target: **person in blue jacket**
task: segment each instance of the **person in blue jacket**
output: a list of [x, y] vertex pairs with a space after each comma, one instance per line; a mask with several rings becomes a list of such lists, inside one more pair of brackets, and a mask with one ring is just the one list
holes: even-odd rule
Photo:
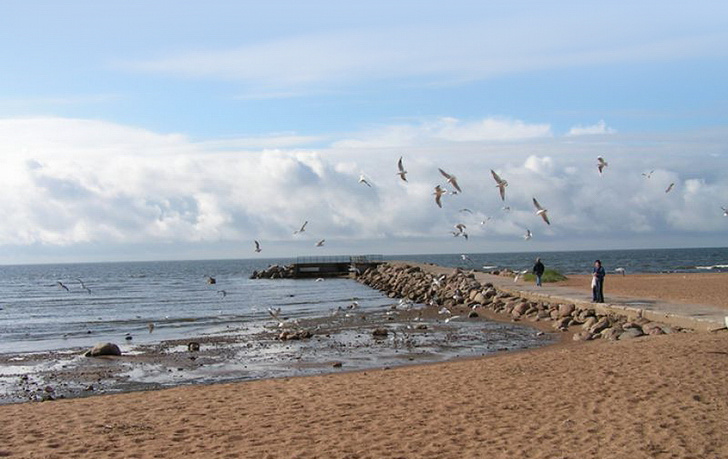
[[606, 274], [604, 267], [602, 265], [600, 260], [596, 260], [594, 264], [593, 273], [592, 288], [593, 298], [593, 302], [600, 303], [604, 303], [603, 288], [604, 279]]

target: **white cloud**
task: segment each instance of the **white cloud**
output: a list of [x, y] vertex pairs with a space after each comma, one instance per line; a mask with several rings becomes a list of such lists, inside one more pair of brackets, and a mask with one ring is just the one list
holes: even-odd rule
[[[254, 239], [264, 240], [272, 252], [277, 240], [284, 247], [310, 248], [314, 238], [326, 238], [332, 252], [342, 252], [362, 239], [382, 243], [411, 240], [415, 247], [425, 240], [453, 244], [449, 232], [456, 222], [465, 222], [473, 238], [466, 244], [469, 251], [497, 250], [505, 243], [520, 248], [525, 227], [536, 234], [528, 249], [554, 240], [594, 241], [594, 245], [614, 234], [678, 237], [682, 234], [709, 235], [724, 231], [728, 223], [720, 209], [728, 192], [728, 163], [718, 139], [728, 140], [728, 132], [715, 130], [705, 144], [700, 142], [706, 136], [670, 134], [663, 143], [653, 137], [642, 142], [616, 135], [608, 145], [578, 144], [549, 137], [524, 138], [514, 134], [511, 141], [490, 135], [487, 123], [446, 119], [398, 128], [409, 133], [396, 148], [380, 148], [382, 130], [356, 136], [362, 143], [355, 149], [345, 141], [332, 143], [331, 147], [313, 150], [293, 148], [248, 150], [224, 149], [214, 141], [195, 143], [180, 134], [160, 134], [132, 127], [87, 120], [40, 118], [0, 121], [0, 162], [0, 192], [4, 198], [0, 203], [0, 247], [153, 244], [176, 244], [183, 248], [206, 242], [234, 241], [243, 246]], [[433, 186], [445, 183], [436, 168], [440, 167], [457, 176], [464, 194], [444, 197], [443, 209], [436, 207], [432, 194]], [[494, 169], [509, 182], [505, 204], [500, 198], [489, 170]], [[548, 209], [553, 226], [546, 226], [535, 214], [531, 198], [536, 197]], [[403, 183], [396, 174], [396, 161], [403, 155], [410, 182]], [[520, 122], [504, 123], [505, 131], [531, 133], [531, 126]], [[594, 157], [604, 155], [610, 163], [602, 178], [597, 174]], [[306, 220], [310, 221], [306, 234], [294, 237], [291, 232]], [[365, 173], [375, 186], [370, 188], [357, 183], [359, 173]], [[663, 192], [670, 181], [677, 183], [672, 193]], [[644, 179], [640, 173], [654, 169], [651, 179]], [[464, 207], [474, 210], [472, 215], [457, 212]], [[484, 227], [479, 223], [488, 216], [493, 217]], [[511, 207], [509, 214], [501, 209], [504, 204]]]
[[451, 117], [442, 117], [435, 120], [422, 122], [418, 124], [403, 124], [386, 126], [363, 133], [358, 133], [356, 138], [340, 140], [332, 145], [337, 148], [401, 147], [436, 143], [491, 142], [512, 141], [552, 137], [551, 129], [549, 124], [530, 124], [520, 120], [492, 117], [474, 121], [464, 121]]
[[573, 136], [594, 135], [613, 134], [617, 132], [616, 130], [607, 126], [604, 120], [600, 120], [600, 121], [593, 125], [585, 126], [580, 125], [572, 127], [565, 136]]

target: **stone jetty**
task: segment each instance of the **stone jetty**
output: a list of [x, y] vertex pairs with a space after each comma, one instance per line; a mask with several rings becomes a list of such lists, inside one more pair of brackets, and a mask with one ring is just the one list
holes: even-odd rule
[[513, 321], [550, 322], [554, 330], [573, 333], [573, 340], [580, 341], [597, 339], [622, 340], [647, 335], [654, 335], [678, 332], [681, 328], [663, 324], [638, 316], [634, 318], [610, 312], [602, 312], [589, 306], [530, 298], [500, 290], [490, 282], [482, 283], [477, 280], [474, 272], [454, 268], [450, 274], [433, 274], [419, 267], [406, 264], [385, 263], [354, 276], [359, 282], [386, 293], [389, 298], [403, 298], [415, 302], [448, 309], [466, 307], [472, 311], [489, 310]]
[[265, 269], [260, 271], [255, 271], [251, 274], [250, 279], [274, 279], [293, 278], [294, 276], [295, 266], [292, 264], [281, 266], [283, 265], [274, 264], [276, 265], [271, 265]]

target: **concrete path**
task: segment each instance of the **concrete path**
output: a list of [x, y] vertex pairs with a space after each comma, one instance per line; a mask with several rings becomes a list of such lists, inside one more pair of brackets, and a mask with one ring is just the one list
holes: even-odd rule
[[[513, 278], [488, 274], [480, 272], [475, 272], [476, 279], [481, 283], [491, 283], [499, 289], [523, 297], [555, 303], [572, 303], [582, 308], [593, 308], [599, 312], [610, 312], [625, 315], [631, 318], [642, 316], [653, 321], [695, 330], [712, 331], [724, 328], [728, 325], [728, 310], [716, 306], [679, 303], [652, 299], [604, 294], [606, 303], [601, 304], [591, 303], [591, 292], [560, 286], [556, 286], [545, 284], [541, 287], [536, 286], [532, 283], [520, 281], [515, 282]], [[454, 268], [402, 261], [397, 262], [419, 267], [424, 270], [436, 275], [453, 273]]]

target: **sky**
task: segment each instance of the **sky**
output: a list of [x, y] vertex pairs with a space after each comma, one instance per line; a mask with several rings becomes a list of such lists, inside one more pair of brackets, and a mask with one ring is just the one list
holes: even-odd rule
[[[348, 254], [465, 253], [594, 249], [726, 246], [728, 222], [728, 136], [728, 2], [694, 1], [365, 1], [68, 1], [2, 0], [0, 20], [0, 264], [271, 257]], [[452, 190], [437, 168], [456, 176], [463, 193], [445, 195], [440, 209], [432, 194], [436, 185]], [[505, 201], [501, 201], [491, 169], [508, 182]], [[549, 226], [535, 212], [533, 197], [548, 210]], [[467, 226], [468, 239], [451, 234], [458, 222]], [[406, 183], [396, 175], [400, 156], [408, 173]], [[609, 164], [600, 176], [596, 166], [599, 155]], [[306, 232], [293, 234], [307, 220]], [[263, 251], [253, 251], [257, 239]]]

